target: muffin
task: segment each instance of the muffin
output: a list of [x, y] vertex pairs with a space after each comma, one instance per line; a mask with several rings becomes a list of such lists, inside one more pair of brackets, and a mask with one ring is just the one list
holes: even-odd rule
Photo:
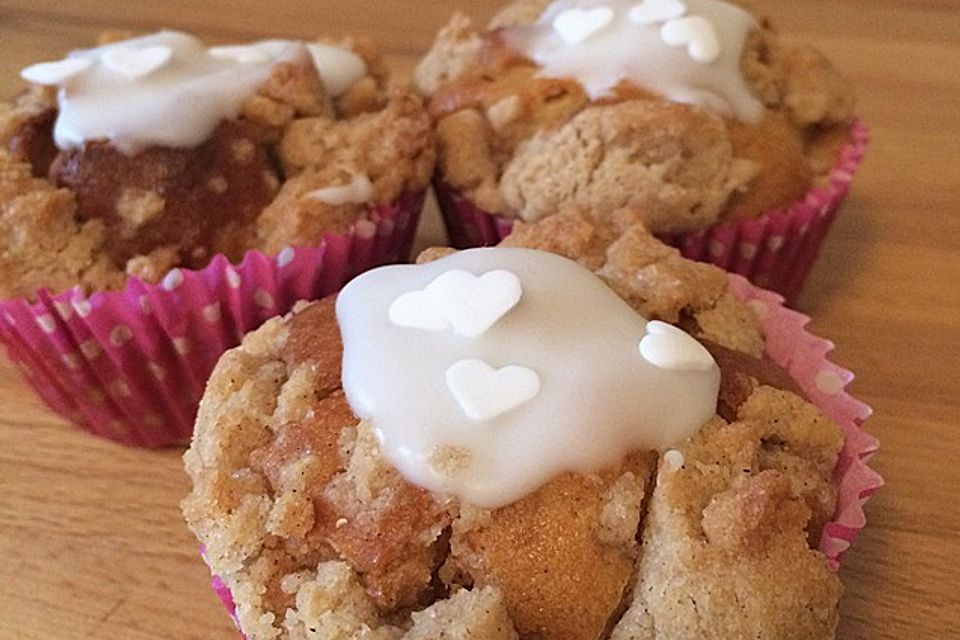
[[270, 316], [289, 311], [296, 300], [327, 296], [363, 269], [408, 258], [425, 190], [433, 171], [435, 155], [432, 124], [420, 97], [391, 79], [374, 45], [362, 40], [303, 42], [270, 40], [244, 45], [209, 47], [185, 33], [164, 31], [142, 37], [110, 36], [97, 48], [72, 52], [63, 60], [33, 65], [21, 73], [32, 85], [0, 111], [0, 337], [29, 380], [54, 408], [90, 431], [127, 443], [154, 446], [187, 442], [204, 382], [221, 353]]
[[[834, 570], [842, 545], [832, 533], [861, 516], [861, 500], [878, 484], [860, 458], [875, 446], [857, 427], [869, 410], [841, 392], [850, 376], [824, 361], [825, 343], [788, 326], [796, 320], [773, 296], [711, 266], [688, 261], [637, 225], [615, 238], [586, 213], [568, 212], [517, 230], [502, 248], [426, 252], [417, 266], [380, 268], [358, 277], [339, 294], [269, 321], [222, 357], [209, 382], [185, 464], [194, 488], [182, 504], [186, 521], [201, 543], [217, 589], [247, 638], [561, 639], [700, 638], [707, 628], [711, 637], [834, 638], [842, 586]], [[840, 381], [828, 396], [813, 381], [819, 369]], [[813, 361], [818, 368], [806, 374], [794, 365]], [[777, 351], [789, 342], [792, 360]]]
[[533, 222], [576, 205], [607, 213], [629, 207], [652, 233], [681, 248], [685, 256], [710, 262], [791, 296], [797, 293], [863, 155], [867, 133], [854, 116], [855, 101], [849, 84], [819, 52], [809, 46], [785, 44], [753, 3], [710, 0], [609, 0], [517, 0], [503, 9], [484, 30], [459, 13], [443, 28], [416, 73], [416, 83], [438, 125], [438, 190], [452, 242], [459, 247], [497, 244], [517, 220]]

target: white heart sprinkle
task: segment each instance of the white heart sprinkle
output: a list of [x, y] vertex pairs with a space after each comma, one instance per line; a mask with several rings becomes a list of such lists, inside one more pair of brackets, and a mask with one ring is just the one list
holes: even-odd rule
[[373, 184], [366, 175], [356, 175], [349, 184], [326, 187], [308, 192], [303, 197], [309, 199], [320, 201], [333, 206], [348, 204], [360, 204], [369, 202], [373, 197]]
[[540, 380], [538, 374], [531, 369], [522, 366], [512, 365], [497, 369], [482, 360], [474, 359], [465, 359], [457, 362], [446, 371], [445, 376], [447, 386], [469, 419], [481, 422], [490, 420], [531, 400], [540, 392]]
[[394, 300], [388, 311], [389, 320], [398, 326], [436, 332], [446, 331], [450, 325], [441, 307], [436, 304], [432, 296], [426, 290], [418, 290], [405, 293]]
[[614, 18], [614, 13], [612, 9], [605, 7], [586, 10], [577, 8], [564, 11], [553, 20], [553, 28], [560, 37], [568, 44], [575, 45], [583, 42], [610, 24]]
[[90, 58], [67, 58], [59, 61], [40, 63], [24, 68], [20, 74], [23, 79], [36, 84], [45, 85], [58, 85], [86, 71], [94, 64]]
[[269, 62], [275, 58], [274, 52], [265, 47], [254, 45], [238, 45], [234, 46], [223, 46], [211, 47], [207, 52], [215, 58], [233, 60], [242, 64], [260, 64]]
[[146, 77], [164, 66], [171, 60], [173, 52], [170, 46], [155, 45], [141, 48], [123, 47], [111, 48], [104, 52], [102, 59], [106, 67], [130, 80]]
[[721, 48], [718, 36], [711, 22], [700, 16], [689, 16], [671, 20], [665, 23], [661, 29], [661, 38], [668, 46], [686, 46], [688, 54], [695, 61], [706, 64], [716, 61], [720, 56]]
[[645, 0], [640, 4], [636, 5], [629, 10], [629, 17], [632, 22], [642, 25], [653, 25], [684, 16], [686, 12], [687, 8], [685, 4], [679, 0]]
[[355, 83], [367, 74], [367, 66], [362, 57], [355, 52], [345, 49], [317, 43], [309, 43], [307, 46], [315, 66], [318, 70], [325, 88], [328, 93], [336, 97], [342, 95]]
[[659, 321], [651, 321], [646, 326], [647, 334], [640, 340], [639, 347], [641, 355], [650, 363], [660, 368], [675, 371], [705, 371], [716, 365], [713, 358], [703, 345], [683, 331], [669, 324]]
[[389, 309], [389, 317], [397, 326], [441, 332], [451, 326], [457, 335], [472, 338], [482, 335], [514, 307], [518, 304], [522, 295], [522, 288], [519, 278], [511, 272], [503, 270], [490, 271], [478, 277], [466, 271], [455, 269], [441, 274], [423, 290], [405, 293], [396, 299]]

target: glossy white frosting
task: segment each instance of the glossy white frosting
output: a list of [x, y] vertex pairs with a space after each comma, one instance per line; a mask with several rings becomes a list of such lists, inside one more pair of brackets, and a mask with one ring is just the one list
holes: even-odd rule
[[221, 121], [237, 117], [244, 103], [269, 77], [272, 67], [299, 46], [307, 47], [329, 93], [339, 95], [367, 72], [363, 60], [354, 53], [324, 45], [272, 40], [247, 45], [208, 48], [197, 38], [180, 32], [162, 31], [154, 34], [91, 49], [74, 51], [62, 61], [36, 64], [20, 72], [27, 81], [59, 87], [58, 100], [59, 111], [54, 131], [55, 142], [60, 149], [74, 148], [94, 140], [108, 140], [124, 153], [133, 154], [149, 146], [177, 147], [195, 147], [206, 141]]
[[429, 490], [453, 494], [472, 504], [493, 509], [523, 497], [565, 471], [591, 473], [616, 464], [629, 452], [640, 449], [667, 449], [690, 436], [715, 413], [720, 372], [707, 351], [690, 336], [664, 323], [648, 323], [592, 273], [574, 262], [549, 253], [525, 249], [494, 248], [462, 251], [426, 265], [382, 267], [355, 278], [340, 294], [336, 309], [344, 343], [343, 387], [354, 414], [372, 423], [386, 458], [410, 481]]
[[717, 0], [559, 0], [550, 5], [535, 24], [508, 28], [503, 32], [507, 44], [530, 58], [542, 67], [541, 76], [577, 79], [594, 100], [606, 96], [622, 81], [629, 81], [675, 102], [699, 105], [722, 115], [754, 123], [762, 118], [765, 109], [753, 93], [741, 70], [741, 60], [748, 34], [759, 26], [752, 15], [737, 6]]

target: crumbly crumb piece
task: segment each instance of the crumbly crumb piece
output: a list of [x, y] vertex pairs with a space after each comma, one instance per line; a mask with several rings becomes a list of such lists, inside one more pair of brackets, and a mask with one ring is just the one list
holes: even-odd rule
[[526, 221], [537, 220], [566, 206], [591, 207], [599, 211], [614, 211], [624, 208], [640, 209], [643, 223], [651, 230], [662, 233], [681, 232], [703, 227], [716, 220], [731, 191], [738, 186], [727, 181], [733, 152], [721, 119], [703, 110], [675, 104], [647, 101], [631, 101], [608, 106], [597, 106], [582, 112], [560, 128], [540, 133], [519, 147], [511, 160], [505, 165], [500, 182], [500, 193], [509, 207]]
[[646, 318], [676, 323], [689, 316], [696, 320], [694, 335], [754, 356], [762, 355], [764, 342], [757, 318], [749, 307], [729, 293], [727, 275], [717, 267], [683, 258], [677, 250], [662, 243], [636, 222], [632, 210], [623, 210], [607, 216], [599, 216], [582, 208], [557, 213], [533, 224], [518, 224], [515, 231], [501, 242], [500, 246], [529, 248], [550, 251], [577, 261], [598, 275], [627, 302]]
[[[685, 461], [681, 469], [661, 467], [646, 520], [638, 579], [630, 607], [610, 636], [615, 640], [719, 637], [834, 638], [838, 618], [837, 606], [841, 592], [840, 582], [808, 538], [808, 529], [821, 524], [823, 513], [831, 513], [837, 497], [830, 477], [843, 439], [838, 427], [796, 395], [760, 386], [741, 409], [741, 420], [730, 425], [718, 417], [679, 449]], [[794, 460], [793, 464], [771, 464], [765, 451], [775, 445]]]

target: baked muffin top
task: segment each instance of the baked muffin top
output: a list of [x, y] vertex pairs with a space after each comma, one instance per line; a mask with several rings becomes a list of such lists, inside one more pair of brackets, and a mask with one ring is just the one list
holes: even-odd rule
[[855, 105], [850, 86], [821, 54], [809, 46], [784, 43], [753, 3], [712, 0], [516, 0], [501, 11], [486, 28], [476, 28], [468, 17], [458, 13], [442, 31], [417, 71], [416, 82], [437, 122], [441, 179], [489, 212], [531, 221], [575, 205], [603, 212], [629, 207], [641, 210], [644, 224], [656, 234], [682, 233], [702, 229], [722, 221], [751, 217], [794, 201], [826, 175], [847, 135]]
[[78, 284], [89, 290], [121, 288], [129, 275], [156, 282], [172, 267], [200, 268], [219, 252], [237, 262], [249, 248], [273, 254], [288, 245], [316, 245], [325, 233], [344, 231], [374, 206], [394, 202], [404, 194], [423, 191], [435, 164], [432, 125], [419, 97], [391, 80], [374, 45], [359, 39], [307, 43], [276, 40], [209, 48], [190, 35], [166, 31], [148, 36], [107, 35], [99, 48], [74, 52], [59, 62], [37, 64], [22, 71], [33, 85], [12, 102], [0, 107], [0, 296], [27, 295], [42, 287], [56, 292]]
[[[728, 292], [726, 275], [713, 267], [687, 261], [636, 225], [616, 232], [583, 211], [569, 211], [521, 228], [507, 240], [512, 248], [541, 249], [576, 259], [646, 318], [679, 324], [708, 348], [720, 373], [715, 405], [693, 435], [662, 451], [639, 447], [590, 472], [561, 472], [508, 503], [483, 507], [463, 498], [461, 490], [431, 491], [415, 484], [391, 460], [389, 438], [356, 415], [342, 376], [344, 345], [333, 298], [302, 306], [288, 317], [273, 319], [224, 356], [210, 380], [185, 464], [194, 488], [183, 504], [185, 518], [204, 546], [210, 567], [231, 588], [242, 628], [250, 639], [339, 637], [504, 639], [689, 638], [716, 637], [833, 638], [841, 586], [816, 547], [823, 526], [834, 514], [836, 495], [831, 476], [842, 442], [841, 430], [807, 402], [789, 376], [763, 355], [763, 337], [752, 311]], [[454, 474], [464, 460], [454, 450], [433, 461]], [[599, 406], [585, 435], [607, 427], [608, 408]], [[531, 453], [549, 456], [550, 425], [543, 425], [543, 444]], [[452, 251], [440, 248], [421, 255], [421, 263], [441, 259]], [[409, 362], [410, 376], [427, 371], [425, 363]], [[574, 318], [589, 333], [590, 317]]]

